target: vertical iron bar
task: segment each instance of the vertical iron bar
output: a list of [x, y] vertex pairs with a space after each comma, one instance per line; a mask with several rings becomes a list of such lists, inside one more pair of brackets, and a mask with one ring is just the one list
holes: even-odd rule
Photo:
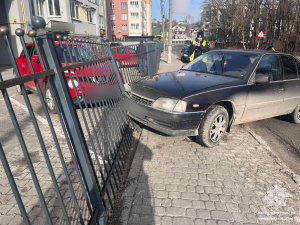
[[53, 68], [57, 70], [55, 76], [50, 77], [54, 84], [54, 89], [55, 93], [58, 93], [58, 100], [59, 106], [62, 110], [62, 114], [70, 137], [71, 142], [77, 157], [83, 176], [89, 195], [94, 211], [99, 210], [97, 218], [97, 224], [105, 224], [104, 215], [105, 212], [102, 200], [101, 201], [100, 187], [92, 161], [91, 157], [89, 153], [88, 149], [75, 107], [73, 103], [65, 77], [60, 70], [60, 65], [53, 40], [52, 39], [52, 33], [47, 33], [42, 29], [41, 29], [37, 38], [38, 44], [41, 48], [42, 53], [45, 57], [45, 61], [47, 68]]

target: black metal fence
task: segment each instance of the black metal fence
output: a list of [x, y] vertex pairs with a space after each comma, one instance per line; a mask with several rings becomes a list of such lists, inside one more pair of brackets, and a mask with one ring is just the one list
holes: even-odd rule
[[150, 77], [156, 75], [158, 71], [162, 50], [162, 42], [154, 42], [152, 43], [148, 43], [133, 45], [120, 46], [111, 48], [112, 54], [116, 61], [120, 74], [124, 75], [124, 82], [129, 83], [132, 81], [141, 77], [150, 76]]
[[[4, 100], [2, 118], [10, 118], [13, 127], [11, 133], [15, 132], [17, 139], [13, 143], [8, 139], [0, 142], [0, 154], [1, 162], [22, 217], [25, 224], [105, 224], [105, 214], [112, 205], [126, 161], [132, 138], [133, 127], [127, 114], [120, 106], [124, 89], [123, 82], [129, 82], [136, 78], [147, 75], [155, 75], [158, 69], [160, 56], [162, 48], [161, 43], [150, 43], [146, 45], [146, 52], [129, 56], [130, 63], [126, 64], [126, 58], [116, 58], [109, 45], [98, 43], [93, 41], [58, 35], [45, 31], [42, 26], [29, 32], [33, 44], [26, 44], [24, 40], [24, 33], [23, 29], [17, 29], [16, 33], [23, 47], [23, 53], [18, 59], [14, 56], [8, 35], [9, 31], [6, 27], [0, 27], [0, 34], [5, 40], [16, 78], [4, 80], [0, 73], [0, 88]], [[11, 87], [17, 87], [18, 92], [23, 96], [25, 107], [28, 111], [27, 116], [21, 113], [12, 105]], [[139, 63], [134, 60], [144, 54], [146, 72], [142, 73], [138, 71]], [[20, 188], [24, 179], [28, 182], [25, 187], [32, 190], [32, 200], [27, 197]], [[37, 92], [39, 98], [34, 100], [29, 91]], [[139, 46], [133, 46], [132, 49], [137, 50]], [[37, 200], [33, 204], [29, 204], [33, 199]], [[15, 144], [13, 152], [10, 147]], [[39, 156], [37, 164], [35, 156]], [[136, 62], [132, 68], [131, 62]], [[28, 65], [28, 71], [23, 70]]]

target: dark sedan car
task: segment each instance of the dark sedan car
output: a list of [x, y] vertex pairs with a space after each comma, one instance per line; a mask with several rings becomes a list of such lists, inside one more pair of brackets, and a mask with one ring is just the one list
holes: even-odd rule
[[139, 79], [126, 86], [125, 100], [129, 116], [147, 126], [169, 135], [178, 136], [196, 136], [197, 141], [204, 146], [212, 147], [218, 144], [232, 125], [288, 114], [289, 121], [300, 124], [300, 61], [291, 55], [278, 52], [237, 50], [215, 50], [202, 55], [179, 71], [161, 74], [151, 78]]
[[188, 53], [189, 46], [187, 45], [188, 46], [184, 46], [181, 51], [181, 61], [184, 62], [190, 62], [190, 55]]

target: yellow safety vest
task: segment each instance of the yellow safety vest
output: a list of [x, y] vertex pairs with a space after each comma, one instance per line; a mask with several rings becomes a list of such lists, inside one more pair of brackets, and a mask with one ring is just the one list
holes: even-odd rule
[[[194, 60], [195, 50], [192, 55], [190, 57], [190, 61], [193, 61]], [[204, 48], [206, 45], [206, 40], [204, 40], [202, 44], [203, 44]], [[195, 45], [196, 41], [195, 42], [194, 40], [193, 45]]]

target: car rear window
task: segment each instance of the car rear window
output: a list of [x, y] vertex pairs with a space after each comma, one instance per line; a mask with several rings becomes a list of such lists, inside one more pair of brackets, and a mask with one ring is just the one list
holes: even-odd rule
[[[60, 62], [65, 63], [63, 52], [65, 53], [65, 56], [67, 60], [67, 62], [71, 62], [71, 58], [73, 61], [73, 62], [77, 62], [77, 61], [76, 57], [77, 56], [79, 62], [83, 61], [81, 59], [82, 56], [85, 59], [90, 59], [94, 57], [88, 49], [82, 46], [80, 46], [74, 45], [72, 48], [72, 45], [69, 45], [69, 49], [71, 54], [70, 55], [66, 45], [64, 43], [63, 47], [63, 51], [62, 52], [62, 48], [59, 46], [56, 47], [59, 59], [60, 59]], [[75, 53], [76, 53], [76, 55], [75, 57]], [[74, 50], [73, 48], [74, 46]], [[75, 52], [73, 51], [75, 50]]]
[[234, 77], [243, 79], [248, 73], [259, 56], [253, 53], [233, 52], [221, 52], [215, 51], [213, 52], [209, 52], [202, 55], [197, 58], [191, 63], [184, 67], [183, 70], [186, 70], [206, 73]]
[[127, 49], [125, 48], [116, 48], [119, 50], [117, 50], [119, 54], [127, 54]]

